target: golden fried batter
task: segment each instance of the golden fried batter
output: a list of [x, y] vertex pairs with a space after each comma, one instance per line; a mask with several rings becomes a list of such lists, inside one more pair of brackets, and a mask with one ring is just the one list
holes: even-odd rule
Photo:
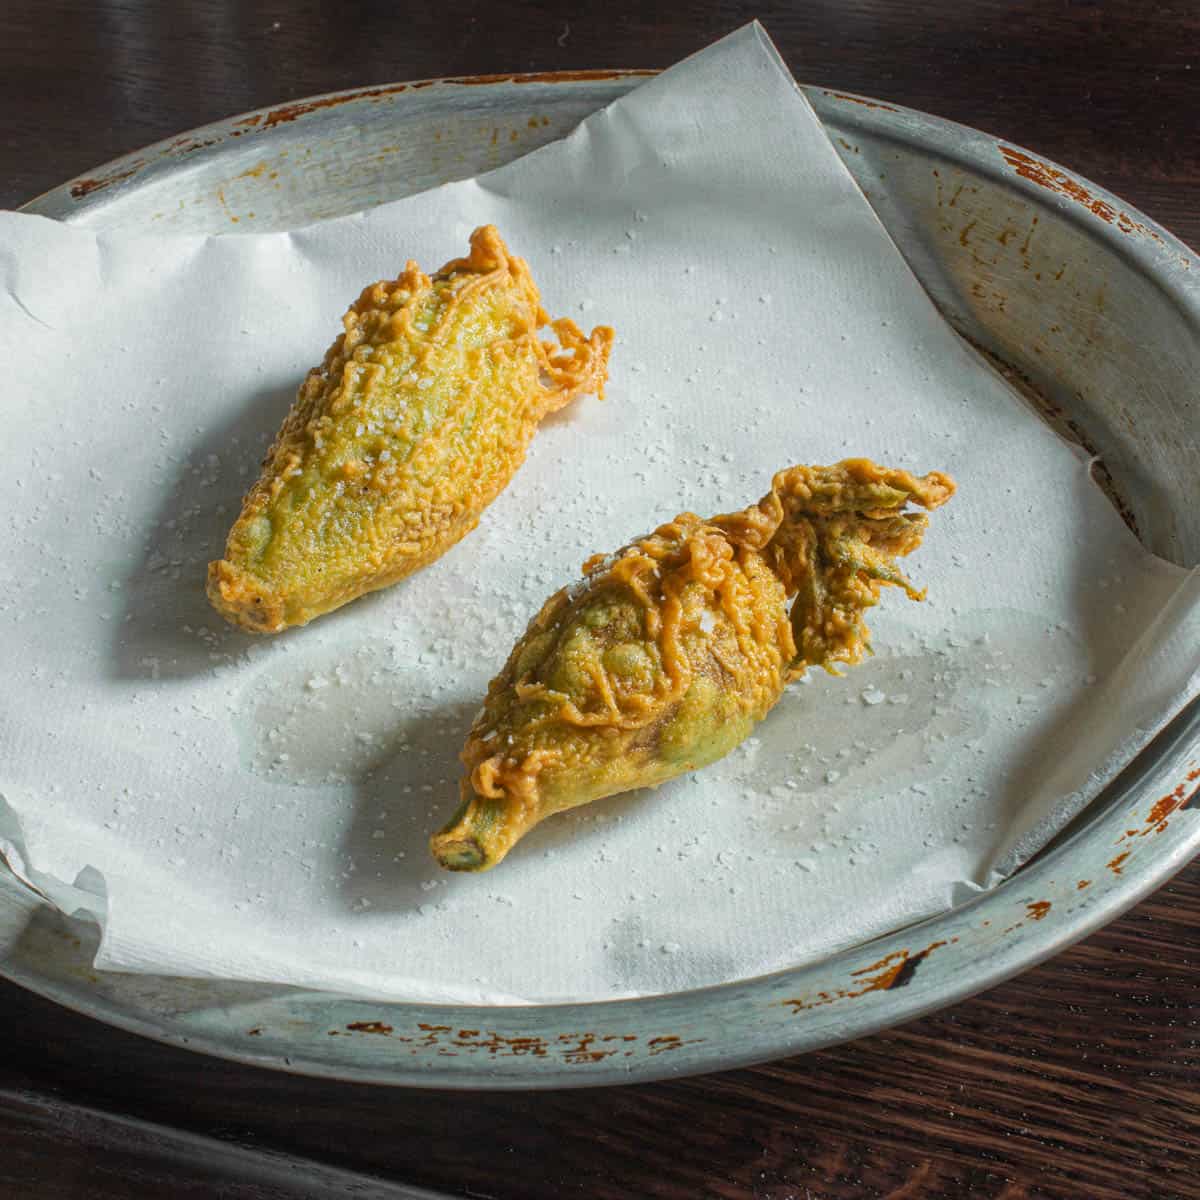
[[482, 512], [518, 470], [540, 419], [584, 391], [602, 393], [613, 330], [599, 326], [588, 338], [567, 318], [551, 323], [558, 343], [541, 343], [536, 330], [548, 322], [526, 262], [510, 254], [494, 226], [483, 226], [471, 235], [469, 257], [448, 262], [431, 281], [411, 260], [398, 280], [370, 285], [343, 318], [345, 330], [303, 384], [229, 535], [224, 558], [209, 565], [208, 596], [225, 618], [249, 631], [272, 633], [310, 620], [429, 564], [476, 526]]
[[493, 682], [461, 756], [467, 769], [457, 815], [430, 841], [435, 858], [449, 870], [478, 870], [493, 867], [532, 826], [556, 812], [627, 790], [654, 786], [725, 756], [778, 701], [787, 683], [815, 665], [837, 674], [836, 663], [857, 664], [870, 647], [863, 613], [877, 602], [881, 584], [900, 585], [912, 599], [923, 599], [893, 561], [921, 544], [927, 516], [904, 511], [910, 501], [931, 510], [951, 498], [955, 484], [939, 472], [920, 478], [858, 458], [830, 467], [795, 466], [776, 475], [769, 495], [749, 509], [704, 521], [689, 512], [606, 559], [598, 556], [585, 563], [583, 580], [548, 599]]

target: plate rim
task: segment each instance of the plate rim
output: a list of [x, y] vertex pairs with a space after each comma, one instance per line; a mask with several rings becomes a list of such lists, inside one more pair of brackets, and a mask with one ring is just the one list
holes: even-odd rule
[[[605, 1086], [743, 1066], [868, 1035], [951, 1005], [1037, 964], [1111, 921], [1165, 882], [1200, 851], [1200, 825], [1191, 833], [1176, 823], [1155, 841], [1138, 874], [1115, 880], [1065, 927], [1038, 919], [981, 968], [938, 976], [944, 984], [935, 991], [917, 977], [899, 997], [885, 987], [866, 1021], [851, 1019], [843, 1031], [833, 1022], [820, 1037], [806, 1037], [797, 1013], [771, 1024], [743, 1053], [706, 1040], [673, 1053], [640, 1059], [632, 1070], [617, 1059], [594, 1062], [588, 1071], [570, 1071], [561, 1064], [526, 1071], [488, 1059], [473, 1073], [433, 1068], [391, 1059], [377, 1068], [306, 1055], [298, 1048], [289, 1056], [255, 1046], [244, 1033], [238, 1038], [170, 1027], [144, 1010], [123, 1009], [98, 993], [58, 986], [0, 957], [0, 975], [71, 1010], [142, 1036], [234, 1061], [311, 1076], [391, 1085], [461, 1089]], [[464, 1018], [485, 1012], [494, 1025], [535, 1014], [564, 1017], [564, 1028], [582, 1028], [618, 1011], [636, 1013], [674, 1004], [690, 1006], [700, 1014], [717, 1000], [752, 992], [777, 996], [807, 976], [844, 967], [849, 978], [862, 960], [923, 933], [944, 932], [964, 916], [999, 909], [1013, 894], [1051, 884], [1048, 873], [1077, 839], [1102, 827], [1124, 827], [1129, 800], [1142, 797], [1151, 779], [1182, 767], [1190, 746], [1200, 746], [1200, 701], [1183, 709], [1093, 805], [1080, 829], [993, 889], [952, 910], [810, 962], [761, 976], [663, 996], [527, 1006], [440, 1005], [406, 1001], [371, 1001], [337, 992], [302, 992], [354, 1009]], [[342, 105], [467, 86], [483, 89], [627, 84], [629, 88], [660, 73], [654, 70], [606, 70], [450, 77], [353, 88], [261, 108], [205, 124], [121, 156], [28, 200], [19, 210], [69, 220], [136, 184], [144, 169], [215, 149], [234, 137], [265, 133], [279, 123], [317, 121]], [[849, 118], [897, 140], [915, 140], [922, 130], [951, 134], [961, 155], [1001, 176], [993, 160], [1001, 139], [930, 114], [846, 92], [804, 86], [817, 111], [834, 104]], [[1098, 186], [1064, 170], [1064, 174], [1081, 181], [1092, 196], [1119, 204], [1149, 236], [1124, 249], [1152, 261], [1147, 268], [1161, 279], [1167, 259], [1191, 258], [1186, 278], [1172, 271], [1171, 284], [1184, 287], [1189, 307], [1200, 311], [1200, 257], [1158, 224]], [[1063, 199], [1064, 210], [1103, 233], [1098, 216]], [[1045, 202], [1032, 183], [1014, 174], [1004, 182]], [[0, 872], [2, 886], [21, 886]]]

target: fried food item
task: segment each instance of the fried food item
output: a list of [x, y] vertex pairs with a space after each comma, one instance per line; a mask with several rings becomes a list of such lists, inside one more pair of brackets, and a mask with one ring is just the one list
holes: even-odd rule
[[229, 535], [224, 557], [208, 566], [208, 597], [226, 619], [251, 632], [274, 633], [312, 620], [370, 591], [390, 585], [438, 558], [478, 524], [480, 514], [517, 472], [540, 420], [583, 392], [602, 393], [613, 331], [599, 326], [587, 338], [569, 318], [550, 322], [557, 342], [540, 342], [536, 330], [549, 322], [526, 262], [510, 254], [494, 226], [483, 226], [471, 235], [469, 257], [450, 261], [430, 280], [412, 260], [398, 279], [368, 286], [343, 319], [344, 331], [302, 386]]
[[830, 467], [796, 466], [776, 474], [770, 492], [755, 506], [706, 521], [688, 512], [611, 556], [590, 558], [581, 581], [548, 599], [493, 682], [461, 755], [466, 768], [459, 810], [430, 843], [439, 864], [451, 870], [484, 870], [497, 864], [523, 835], [548, 815], [627, 790], [653, 786], [721, 758], [742, 741], [780, 699], [786, 684], [816, 665], [838, 675], [837, 664], [856, 664], [871, 649], [864, 617], [885, 584], [899, 586], [913, 599], [923, 599], [894, 562], [918, 547], [928, 523], [925, 514], [904, 511], [910, 502], [930, 510], [948, 501], [956, 485], [940, 472], [919, 477], [854, 458]]

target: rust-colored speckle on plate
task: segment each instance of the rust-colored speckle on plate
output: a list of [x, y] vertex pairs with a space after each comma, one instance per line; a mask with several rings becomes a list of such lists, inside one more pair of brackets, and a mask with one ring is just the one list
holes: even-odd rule
[[657, 69], [628, 69], [624, 70], [602, 69], [586, 69], [584, 70], [466, 76], [424, 81], [413, 87], [427, 87], [436, 83], [471, 86], [509, 82], [517, 84], [593, 82], [625, 77], [645, 77], [659, 74]]
[[827, 90], [823, 93], [829, 97], [857, 104], [867, 108], [876, 109], [892, 112], [899, 112], [899, 108], [880, 102], [871, 100], [851, 94], [839, 93]]
[[1195, 782], [1200, 776], [1200, 770], [1192, 770], [1174, 789], [1157, 800], [1147, 815], [1142, 828], [1130, 829], [1123, 834], [1121, 840], [1133, 837], [1144, 837], [1152, 833], [1160, 833], [1167, 829], [1172, 815], [1189, 807], [1200, 792], [1200, 788], [1194, 788], [1189, 791], [1189, 785]]
[[1123, 233], [1139, 232], [1161, 242], [1160, 237], [1146, 226], [1134, 221], [1125, 213], [1102, 199], [1095, 197], [1076, 180], [1064, 172], [1015, 148], [1000, 144], [999, 151], [1007, 163], [1020, 176], [1050, 191], [1075, 201], [1109, 224], [1114, 224]]
[[70, 193], [74, 199], [81, 199], [89, 195], [133, 176], [144, 165], [144, 161], [138, 160], [125, 169], [100, 178], [85, 178], [78, 181], [71, 186]]
[[346, 1027], [349, 1031], [388, 1036], [394, 1031], [392, 1026], [380, 1021], [360, 1021], [349, 1023]]
[[902, 950], [891, 953], [873, 964], [852, 972], [852, 976], [864, 978], [862, 986], [839, 990], [834, 993], [818, 992], [815, 999], [797, 998], [782, 1000], [781, 1004], [792, 1008], [795, 1013], [829, 1004], [842, 999], [852, 999], [871, 992], [891, 990], [907, 986], [911, 981], [921, 963], [934, 951], [940, 947], [957, 942], [957, 937], [948, 941], [942, 940], [936, 941], [915, 954]]
[[1084, 879], [1079, 881], [1076, 886], [1078, 890], [1084, 890], [1091, 885], [1091, 880]]
[[[328, 96], [305, 101], [300, 101], [270, 110], [261, 120], [261, 128], [265, 130], [316, 111], [337, 106], [344, 103], [352, 101], [377, 99], [400, 93], [408, 90], [409, 84], [396, 84], [361, 91], [346, 95]], [[244, 123], [251, 123], [248, 118]]]
[[1028, 915], [1032, 920], [1039, 921], [1043, 919], [1049, 912], [1052, 906], [1051, 902], [1043, 900], [1041, 901], [1030, 902], [1027, 906]]
[[[585, 70], [581, 71], [547, 72], [521, 74], [456, 77], [386, 85], [341, 95], [322, 97], [281, 106], [263, 115], [253, 115], [239, 121], [238, 125], [257, 126], [264, 130], [322, 109], [331, 108], [348, 102], [377, 101], [411, 90], [420, 90], [436, 85], [472, 86], [505, 83], [521, 84], [601, 81], [628, 76], [647, 76], [657, 74], [655, 70]], [[540, 123], [544, 125], [549, 124], [548, 119], [543, 118]], [[535, 123], [535, 119], [531, 119], [531, 128]]]
[[190, 135], [185, 135], [175, 140], [169, 145], [168, 150], [172, 155], [181, 156], [218, 144], [223, 140], [219, 137], [198, 140]]
[[[408, 1044], [410, 1056], [429, 1051], [440, 1056], [457, 1056], [461, 1053], [484, 1053], [492, 1057], [557, 1057], [567, 1064], [595, 1064], [615, 1056], [632, 1057], [638, 1051], [629, 1044], [640, 1041], [638, 1034], [563, 1033], [554, 1038], [517, 1035], [507, 1036], [497, 1032], [424, 1023], [417, 1023], [418, 1035], [398, 1033], [391, 1026], [379, 1020], [349, 1023], [345, 1028], [352, 1032], [387, 1036], [391, 1041]], [[646, 1039], [645, 1047], [650, 1057], [700, 1042], [705, 1039], [686, 1039], [672, 1033]], [[341, 1029], [328, 1030], [329, 1036], [346, 1036]]]
[[1121, 875], [1123, 871], [1123, 864], [1130, 856], [1130, 852], [1126, 851], [1110, 860], [1107, 866], [1114, 874]]
[[682, 1039], [676, 1035], [666, 1035], [653, 1038], [648, 1041], [649, 1055], [653, 1057], [659, 1054], [679, 1049], [687, 1045], [699, 1043], [705, 1039]]
[[[1032, 238], [1037, 226], [1039, 222], [1039, 217], [1033, 214], [1030, 226], [1025, 238], [1018, 251], [1022, 256], [1024, 260], [1024, 269], [1029, 269], [1031, 264], [1028, 256]], [[1040, 273], [1036, 276], [1040, 280]]]

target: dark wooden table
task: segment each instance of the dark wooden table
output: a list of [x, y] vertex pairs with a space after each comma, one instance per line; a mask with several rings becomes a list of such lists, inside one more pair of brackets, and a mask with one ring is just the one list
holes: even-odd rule
[[[1200, 1198], [1200, 943], [1200, 862], [1124, 918], [1062, 956], [981, 997], [901, 1029], [819, 1054], [719, 1076], [607, 1091], [496, 1096], [392, 1091], [285, 1077], [164, 1048], [71, 1015], [10, 985], [0, 984], [0, 1196], [7, 1198], [410, 1197], [416, 1189], [500, 1200], [654, 1197], [784, 1200], [1077, 1197], [1098, 1200]], [[627, 0], [582, 4], [300, 0], [254, 4], [225, 0], [45, 0], [0, 5], [0, 205], [10, 206], [122, 152], [227, 114], [326, 90], [433, 75], [667, 65], [755, 15], [763, 19], [800, 80], [888, 98], [991, 131], [1075, 167], [1200, 246], [1200, 4], [1188, 3], [961, 0], [682, 3], [663, 8]]]

